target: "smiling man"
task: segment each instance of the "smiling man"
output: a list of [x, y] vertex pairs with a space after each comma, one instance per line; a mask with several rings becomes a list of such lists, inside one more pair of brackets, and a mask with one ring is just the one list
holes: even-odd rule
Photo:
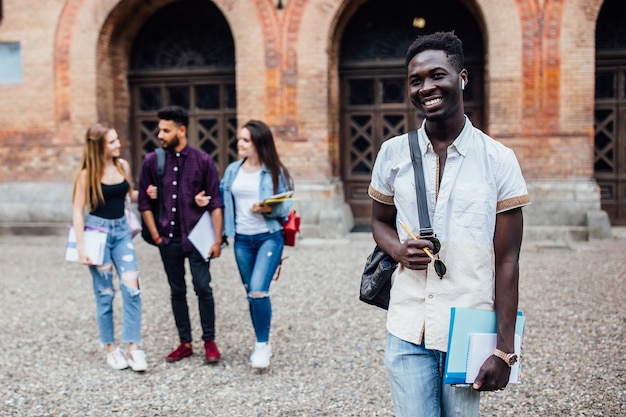
[[[138, 207], [154, 241], [158, 247], [170, 287], [171, 304], [180, 342], [179, 346], [166, 357], [166, 362], [175, 362], [192, 355], [192, 334], [186, 294], [187, 288], [185, 277], [185, 259], [188, 259], [194, 291], [197, 296], [206, 363], [217, 363], [221, 355], [215, 342], [215, 310], [213, 292], [211, 286], [210, 260], [221, 255], [222, 217], [223, 204], [219, 190], [219, 176], [214, 162], [210, 155], [189, 145], [187, 140], [188, 112], [179, 106], [169, 106], [159, 110], [158, 138], [166, 155], [162, 180], [162, 189], [157, 190], [161, 197], [158, 204], [162, 204], [163, 214], [157, 222], [151, 201], [155, 196], [149, 190], [159, 182], [156, 151], [147, 154], [143, 162], [140, 175]], [[189, 239], [189, 234], [205, 212], [209, 213], [216, 238], [208, 253], [200, 253]]]
[[[372, 231], [378, 245], [400, 263], [394, 274], [387, 320], [388, 334], [385, 361], [389, 373], [396, 416], [479, 416], [479, 391], [501, 390], [507, 385], [514, 352], [514, 331], [518, 300], [518, 263], [523, 231], [522, 207], [530, 203], [525, 182], [513, 151], [475, 128], [464, 113], [463, 91], [469, 82], [460, 39], [453, 32], [439, 32], [417, 38], [407, 51], [406, 63], [411, 103], [424, 115], [425, 120], [417, 135], [422, 160], [430, 222], [441, 244], [440, 257], [448, 269], [440, 278], [424, 248], [433, 249], [433, 243], [423, 239], [412, 239], [401, 223], [416, 234], [420, 229], [413, 169], [408, 133], [383, 142], [374, 167], [368, 193], [373, 200]], [[485, 361], [472, 386], [459, 387], [442, 384], [451, 306], [495, 310], [497, 323], [497, 345], [493, 355]]]

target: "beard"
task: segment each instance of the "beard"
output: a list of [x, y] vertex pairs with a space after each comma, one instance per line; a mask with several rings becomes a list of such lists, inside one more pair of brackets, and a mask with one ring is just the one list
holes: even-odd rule
[[178, 137], [179, 136], [174, 136], [173, 139], [168, 142], [164, 141], [161, 141], [161, 146], [165, 149], [175, 149], [180, 145], [180, 141]]

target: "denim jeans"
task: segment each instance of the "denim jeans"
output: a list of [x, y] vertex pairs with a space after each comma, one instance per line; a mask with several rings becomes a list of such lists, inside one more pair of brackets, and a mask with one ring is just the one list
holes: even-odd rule
[[181, 237], [173, 237], [168, 244], [159, 246], [160, 253], [170, 288], [171, 303], [180, 343], [192, 343], [192, 335], [186, 294], [185, 267], [185, 259], [188, 258], [193, 287], [198, 300], [199, 312], [202, 330], [202, 340], [215, 340], [215, 311], [213, 294], [211, 286], [210, 261], [205, 261], [202, 255], [195, 249], [191, 252], [184, 251]]
[[446, 354], [440, 351], [427, 349], [423, 345], [416, 345], [388, 334], [385, 356], [385, 363], [390, 376], [392, 396], [396, 417], [470, 417], [479, 415], [479, 407], [480, 393], [469, 387], [458, 387], [442, 384]]
[[130, 231], [124, 217], [117, 219], [106, 219], [91, 215], [87, 215], [85, 222], [86, 225], [108, 228], [107, 242], [102, 265], [88, 267], [91, 273], [96, 304], [96, 315], [101, 345], [115, 344], [113, 310], [113, 301], [116, 292], [113, 283], [113, 266], [120, 280], [119, 286], [122, 294], [123, 304], [123, 319], [122, 342], [140, 344], [141, 340], [142, 299], [140, 290], [128, 286], [123, 282], [127, 279], [139, 279], [137, 261]]
[[269, 338], [272, 310], [269, 292], [271, 281], [280, 263], [284, 246], [282, 230], [272, 233], [263, 233], [255, 235], [245, 235], [235, 234], [234, 249], [235, 257], [240, 274], [242, 282], [247, 292], [250, 312], [252, 322], [258, 342], [267, 342]]

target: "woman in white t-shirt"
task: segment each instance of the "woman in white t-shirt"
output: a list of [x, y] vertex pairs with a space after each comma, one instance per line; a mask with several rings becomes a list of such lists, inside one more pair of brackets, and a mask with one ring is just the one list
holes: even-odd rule
[[246, 289], [252, 323], [256, 336], [255, 350], [250, 357], [251, 367], [261, 369], [269, 367], [272, 351], [269, 339], [272, 311], [269, 291], [271, 282], [281, 261], [284, 244], [282, 225], [293, 206], [290, 200], [265, 205], [260, 202], [272, 196], [293, 190], [293, 181], [286, 167], [282, 164], [278, 155], [271, 130], [263, 121], [250, 120], [241, 128], [237, 144], [240, 159], [230, 164], [225, 171], [220, 187], [224, 204], [224, 232], [227, 237], [234, 237], [234, 252], [243, 285]]

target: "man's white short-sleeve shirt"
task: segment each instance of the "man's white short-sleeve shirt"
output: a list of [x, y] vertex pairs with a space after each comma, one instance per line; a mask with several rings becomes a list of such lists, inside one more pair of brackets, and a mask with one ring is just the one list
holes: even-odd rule
[[[400, 265], [394, 274], [387, 320], [387, 330], [397, 337], [419, 345], [424, 337], [426, 348], [447, 352], [450, 307], [466, 307], [493, 310], [494, 286], [494, 259], [493, 238], [497, 213], [530, 204], [527, 188], [514, 152], [477, 129], [466, 119], [465, 126], [455, 141], [448, 147], [447, 158], [441, 184], [438, 179], [438, 158], [423, 127], [418, 130], [418, 139], [422, 156], [428, 206], [431, 225], [442, 245], [439, 255], [447, 268], [447, 274], [440, 280], [430, 263], [428, 270], [417, 271], [406, 269]], [[420, 229], [413, 169], [407, 133], [390, 139], [383, 143], [376, 159], [369, 188], [370, 197], [384, 204], [395, 205], [397, 210], [396, 227], [401, 242], [410, 238], [399, 222], [403, 222], [417, 235]]]

